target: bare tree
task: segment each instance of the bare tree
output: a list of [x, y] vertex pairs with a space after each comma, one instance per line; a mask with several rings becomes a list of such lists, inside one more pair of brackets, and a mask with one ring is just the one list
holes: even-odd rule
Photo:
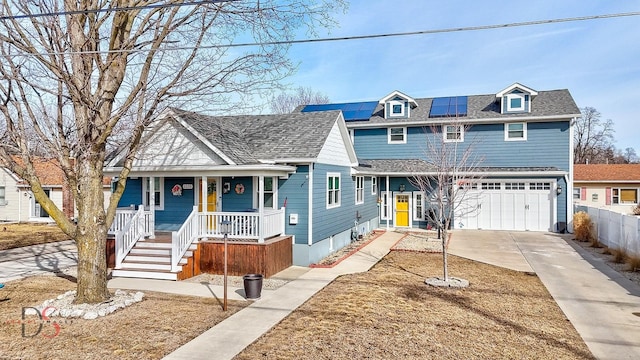
[[[97, 303], [107, 299], [105, 249], [107, 232], [112, 222], [145, 127], [168, 105], [221, 113], [243, 109], [248, 97], [274, 87], [296, 67], [287, 59], [288, 46], [282, 43], [303, 27], [313, 34], [315, 28], [332, 26], [331, 11], [345, 7], [343, 1], [309, 0], [286, 2], [272, 0], [254, 1], [219, 1], [185, 2], [176, 0], [107, 1], [3, 0], [0, 4], [3, 19], [0, 23], [0, 163], [28, 181], [35, 198], [64, 232], [74, 239], [78, 247], [77, 302]], [[60, 166], [69, 185], [78, 211], [77, 224], [72, 221], [46, 196], [33, 165], [34, 154], [44, 154]], [[117, 186], [105, 210], [103, 188], [103, 165], [109, 148], [126, 150], [123, 169], [118, 176]], [[249, 47], [230, 47], [237, 39], [242, 42], [253, 41], [262, 44]], [[118, 133], [119, 129], [127, 129], [127, 134]]]
[[477, 142], [473, 139], [464, 139], [464, 142], [459, 141], [470, 128], [470, 126], [457, 121], [445, 127], [450, 131], [444, 130], [442, 126], [432, 126], [425, 130], [426, 136], [426, 147], [423, 153], [430, 168], [427, 174], [414, 176], [409, 179], [412, 185], [424, 193], [428, 210], [425, 214], [425, 219], [436, 227], [442, 242], [443, 266], [443, 278], [445, 282], [449, 282], [447, 255], [447, 244], [451, 223], [454, 217], [463, 217], [478, 211], [477, 198], [480, 194], [479, 187], [479, 182], [484, 176], [480, 165], [484, 158], [473, 151]]
[[319, 92], [313, 91], [311, 88], [299, 87], [292, 93], [282, 93], [272, 98], [270, 105], [273, 114], [282, 114], [291, 113], [298, 105], [319, 104], [326, 104], [330, 102], [330, 100], [328, 96]]
[[624, 157], [627, 163], [635, 163], [638, 159], [635, 149], [631, 147], [627, 147], [624, 151]]
[[613, 136], [614, 131], [613, 126], [613, 121], [610, 119], [603, 121], [599, 112], [594, 107], [585, 107], [581, 109], [582, 116], [574, 123], [574, 163], [582, 164], [589, 163], [606, 162], [608, 152], [612, 146]]

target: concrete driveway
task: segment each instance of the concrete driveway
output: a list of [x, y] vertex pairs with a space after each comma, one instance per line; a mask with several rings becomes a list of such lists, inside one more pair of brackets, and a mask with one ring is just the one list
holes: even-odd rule
[[520, 271], [534, 271], [580, 334], [591, 351], [599, 359], [640, 359], [640, 287], [617, 273], [602, 261], [594, 257], [579, 246], [573, 246], [567, 241], [572, 235], [532, 232], [457, 230], [453, 232], [449, 247], [450, 254]]

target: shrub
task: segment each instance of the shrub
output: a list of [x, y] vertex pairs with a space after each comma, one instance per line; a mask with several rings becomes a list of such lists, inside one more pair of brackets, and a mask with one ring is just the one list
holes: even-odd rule
[[640, 271], [640, 256], [628, 256], [626, 262], [628, 266], [628, 270], [631, 271]]
[[610, 248], [606, 246], [603, 246], [602, 254], [607, 255], [611, 255], [613, 254]]
[[591, 241], [595, 238], [597, 242], [597, 238], [594, 234], [594, 228], [593, 223], [588, 214], [584, 211], [580, 211], [574, 215], [573, 221], [574, 229], [574, 233], [577, 240], [582, 241]]
[[625, 263], [628, 257], [626, 251], [622, 249], [614, 249], [612, 250], [613, 256], [613, 261], [616, 263]]
[[632, 213], [635, 215], [640, 215], [640, 204], [636, 205], [636, 206], [632, 208]]

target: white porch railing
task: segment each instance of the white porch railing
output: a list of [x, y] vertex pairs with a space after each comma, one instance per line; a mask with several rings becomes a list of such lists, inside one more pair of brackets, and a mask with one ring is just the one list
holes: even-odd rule
[[599, 242], [610, 248], [624, 250], [630, 255], [640, 256], [640, 217], [632, 215], [626, 215], [609, 210], [577, 205], [574, 212], [583, 211], [588, 213], [591, 219], [596, 225], [597, 234]]
[[199, 224], [198, 210], [196, 206], [188, 217], [178, 231], [172, 232], [171, 270], [174, 272], [180, 271], [179, 263], [182, 258], [195, 239], [197, 239]]
[[227, 234], [229, 238], [258, 240], [258, 242], [264, 242], [264, 238], [280, 235], [284, 233], [284, 208], [276, 210], [270, 209], [264, 211], [262, 226], [262, 230], [260, 227], [260, 214], [257, 212], [212, 212], [198, 213], [200, 228], [200, 237], [223, 237], [224, 235], [221, 231], [220, 225], [222, 221], [230, 221], [230, 232]]
[[115, 268], [118, 269], [122, 267], [122, 262], [138, 240], [142, 239], [145, 235], [145, 221], [144, 207], [140, 206], [138, 211], [136, 211], [123, 228], [115, 233], [115, 239], [116, 255]]
[[[129, 223], [131, 219], [140, 209], [144, 209], [144, 205], [140, 205], [138, 210], [133, 209], [129, 208], [123, 209], [117, 209], [115, 217], [113, 222], [109, 230], [108, 229], [108, 234], [114, 235], [121, 230]], [[153, 215], [151, 211], [144, 211], [143, 223], [144, 225], [144, 236], [154, 236], [154, 226]]]

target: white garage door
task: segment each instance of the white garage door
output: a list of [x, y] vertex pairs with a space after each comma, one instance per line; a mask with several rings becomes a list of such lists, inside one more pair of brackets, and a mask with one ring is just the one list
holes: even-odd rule
[[497, 182], [486, 181], [478, 184], [477, 189], [468, 190], [462, 204], [457, 207], [457, 215], [453, 225], [457, 228], [501, 230], [552, 231], [553, 198], [552, 193], [553, 183], [540, 181], [513, 181]]

